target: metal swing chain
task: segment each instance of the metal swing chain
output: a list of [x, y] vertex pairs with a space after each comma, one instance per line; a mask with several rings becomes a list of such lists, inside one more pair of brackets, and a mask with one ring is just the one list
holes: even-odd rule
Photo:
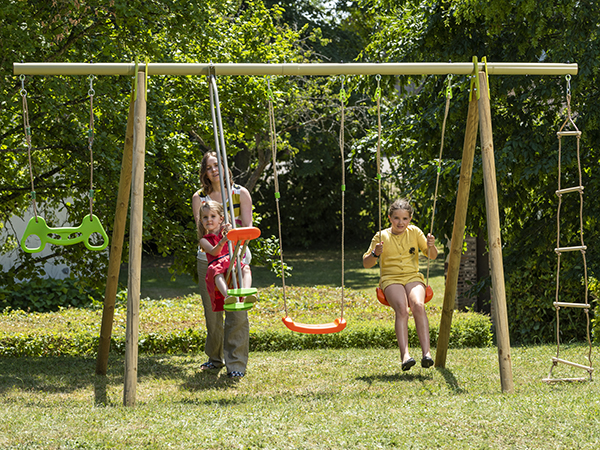
[[20, 75], [21, 87], [20, 93], [22, 97], [24, 131], [27, 145], [27, 149], [29, 165], [29, 170], [31, 186], [31, 194], [33, 210], [36, 222], [38, 222], [37, 208], [36, 203], [36, 196], [32, 166], [32, 161], [31, 152], [32, 148], [31, 139], [31, 130], [29, 122], [29, 117], [27, 99], [27, 92], [24, 86], [25, 75]]
[[92, 220], [93, 212], [94, 189], [93, 180], [93, 170], [94, 166], [93, 153], [94, 127], [93, 99], [95, 92], [93, 88], [93, 82], [94, 76], [90, 74], [89, 79], [89, 83], [90, 87], [88, 93], [90, 100], [90, 114], [89, 112], [90, 119], [88, 133], [88, 146], [90, 154], [90, 189], [88, 194], [90, 203], [90, 221]]
[[[441, 171], [441, 164], [443, 151], [445, 131], [447, 118], [448, 116], [450, 101], [452, 97], [452, 89], [451, 84], [452, 78], [452, 74], [449, 74], [447, 80], [448, 80], [448, 84], [446, 88], [446, 100], [444, 116], [442, 127], [441, 140], [439, 155], [437, 165], [436, 185], [435, 186], [433, 206], [430, 229], [429, 235], [433, 233], [434, 220], [435, 216], [439, 182]], [[427, 270], [427, 285], [429, 285], [430, 255], [430, 247], [428, 247]]]
[[276, 125], [273, 102], [274, 104], [274, 95], [270, 83], [270, 79], [267, 79], [268, 112], [269, 117], [270, 137], [270, 143], [272, 156], [275, 196], [278, 223], [279, 239], [279, 246], [282, 282], [282, 290], [286, 317], [289, 317], [286, 296], [285, 277], [285, 270], [283, 258], [282, 231], [280, 208], [279, 202], [280, 196], [276, 163], [277, 143]]

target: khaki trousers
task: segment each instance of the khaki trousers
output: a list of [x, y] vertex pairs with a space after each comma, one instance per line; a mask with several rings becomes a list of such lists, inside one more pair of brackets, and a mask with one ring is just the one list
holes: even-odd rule
[[249, 323], [247, 311], [231, 312], [213, 312], [210, 298], [205, 281], [206, 273], [208, 264], [205, 255], [198, 256], [197, 263], [197, 269], [199, 280], [199, 288], [204, 310], [207, 333], [205, 349], [209, 361], [218, 367], [226, 366], [228, 372], [237, 371], [245, 373], [248, 360], [249, 348]]

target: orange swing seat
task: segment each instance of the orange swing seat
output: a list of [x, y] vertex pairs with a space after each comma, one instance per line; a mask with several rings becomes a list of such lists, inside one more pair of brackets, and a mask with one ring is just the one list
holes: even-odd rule
[[347, 323], [345, 319], [341, 318], [335, 319], [334, 322], [322, 324], [306, 324], [294, 322], [291, 318], [286, 316], [282, 320], [287, 328], [293, 331], [306, 334], [328, 334], [340, 332], [346, 327]]
[[[386, 306], [390, 306], [389, 303], [386, 298], [383, 290], [379, 287], [376, 288], [376, 293], [378, 301], [382, 304]], [[429, 302], [432, 298], [433, 296], [433, 292], [432, 287], [428, 285], [426, 288], [425, 303]]]

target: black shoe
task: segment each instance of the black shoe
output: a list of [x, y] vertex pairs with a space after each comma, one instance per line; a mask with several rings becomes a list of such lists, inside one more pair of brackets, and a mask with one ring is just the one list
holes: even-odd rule
[[211, 371], [220, 370], [222, 366], [216, 366], [213, 362], [209, 361], [205, 362], [206, 363], [201, 364], [200, 369], [202, 371]]
[[235, 380], [239, 380], [245, 376], [245, 374], [244, 372], [236, 371], [232, 371], [227, 374], [228, 378]]
[[421, 366], [424, 368], [429, 368], [434, 365], [434, 361], [431, 357], [427, 356], [426, 356], [422, 358], [421, 362]]
[[407, 371], [416, 364], [416, 361], [411, 357], [406, 361], [402, 363], [402, 369], [403, 371]]

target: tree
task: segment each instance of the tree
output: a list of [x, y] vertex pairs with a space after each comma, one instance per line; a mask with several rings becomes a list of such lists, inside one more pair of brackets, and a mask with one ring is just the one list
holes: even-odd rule
[[[369, 217], [363, 211], [377, 199], [368, 188], [374, 176], [373, 169], [351, 161], [352, 147], [361, 141], [376, 118], [369, 114], [371, 99], [357, 89], [359, 77], [337, 77], [292, 77], [274, 80], [276, 99], [275, 110], [277, 122], [278, 140], [279, 182], [281, 194], [280, 206], [283, 225], [282, 234], [286, 247], [319, 248], [338, 245], [341, 228], [341, 203], [342, 161], [339, 142], [341, 123], [340, 91], [343, 86], [350, 98], [345, 106], [344, 136], [345, 140], [344, 152], [346, 180], [345, 201], [345, 240], [352, 245], [367, 245], [373, 230]], [[369, 18], [361, 14], [357, 2], [328, 2], [307, 0], [303, 1], [269, 1], [268, 4], [279, 4], [284, 8], [283, 19], [292, 29], [305, 30], [313, 38], [302, 41], [307, 54], [327, 62], [350, 62], [356, 59], [366, 43]], [[272, 233], [278, 233], [275, 200], [270, 194], [274, 190], [272, 178], [266, 177], [260, 183], [257, 200], [257, 210], [263, 218], [260, 226]]]
[[[3, 223], [13, 215], [26, 216], [30, 193], [27, 155], [24, 151], [20, 99], [20, 80], [12, 76], [12, 63], [17, 61], [106, 62], [131, 61], [137, 57], [142, 61], [206, 62], [217, 59], [222, 62], [304, 61], [303, 52], [297, 44], [301, 36], [276, 20], [283, 12], [277, 6], [267, 10], [260, 1], [182, 2], [175, 0], [154, 3], [118, 0], [107, 2], [88, 0], [74, 3], [61, 0], [55, 2], [27, 3], [11, 1], [1, 11], [4, 26], [0, 32], [2, 82], [0, 96], [5, 112], [0, 120], [1, 152], [4, 162], [0, 168], [0, 200]], [[194, 259], [196, 239], [190, 203], [191, 196], [198, 185], [197, 174], [202, 153], [211, 147], [212, 131], [210, 120], [207, 81], [200, 77], [157, 77], [149, 80], [144, 231], [144, 240], [160, 253], [175, 255], [174, 271], [195, 273]], [[87, 149], [88, 99], [89, 80], [85, 77], [56, 77], [28, 77], [24, 80], [33, 135], [32, 167], [38, 200], [46, 212], [64, 207], [70, 223], [78, 223], [87, 212], [90, 166]], [[95, 99], [94, 103], [95, 123], [94, 156], [95, 212], [111, 235], [117, 184], [131, 84], [127, 77], [99, 77], [94, 80]], [[252, 188], [265, 166], [267, 118], [263, 113], [266, 96], [265, 79], [221, 77], [219, 83], [230, 153], [248, 152], [247, 163], [241, 167], [242, 179]], [[104, 280], [106, 255], [86, 251], [83, 246], [55, 246], [51, 258], [72, 263], [72, 276], [101, 285]], [[2, 274], [1, 286], [41, 274], [40, 259], [24, 253], [18, 264]], [[3, 253], [16, 248], [18, 236], [8, 232], [8, 238], [0, 243]]]
[[[469, 0], [454, 2], [424, 0], [406, 3], [391, 1], [364, 2], [364, 6], [376, 11], [381, 25], [365, 53], [370, 57], [380, 56], [389, 61], [470, 61], [473, 56], [487, 56], [488, 61], [514, 61], [578, 62], [579, 74], [571, 80], [572, 104], [578, 127], [584, 131], [582, 142], [586, 199], [584, 219], [587, 243], [598, 238], [598, 204], [590, 201], [597, 194], [598, 126], [598, 23], [597, 4], [592, 1], [544, 2], [526, 1], [517, 3], [501, 0]], [[557, 141], [556, 134], [565, 117], [566, 82], [564, 78], [532, 76], [491, 76], [489, 80], [492, 102], [494, 140], [511, 335], [518, 340], [551, 340], [553, 336], [553, 313], [551, 303], [554, 292], [556, 257], [553, 252], [556, 234]], [[412, 94], [402, 98], [387, 114], [388, 154], [402, 153], [402, 160], [411, 163], [399, 165], [403, 189], [413, 197], [418, 209], [427, 214], [435, 178], [435, 156], [439, 148], [444, 80], [440, 77], [407, 77], [400, 80], [401, 85], [415, 84], [417, 88]], [[468, 77], [454, 77], [455, 92], [450, 114], [437, 214], [439, 227], [436, 234], [450, 236], [467, 104]], [[485, 225], [485, 209], [483, 195], [481, 161], [476, 157], [469, 205], [467, 233], [474, 234]], [[563, 259], [562, 295], [574, 302], [582, 299], [580, 256]], [[578, 206], [562, 211], [561, 242], [577, 242]], [[564, 154], [563, 176], [568, 169], [568, 180], [563, 177], [563, 186], [574, 184], [574, 153], [572, 148]], [[589, 273], [598, 276], [598, 250], [590, 247], [587, 253]], [[563, 328], [565, 335], [580, 338], [585, 331], [575, 321]]]

